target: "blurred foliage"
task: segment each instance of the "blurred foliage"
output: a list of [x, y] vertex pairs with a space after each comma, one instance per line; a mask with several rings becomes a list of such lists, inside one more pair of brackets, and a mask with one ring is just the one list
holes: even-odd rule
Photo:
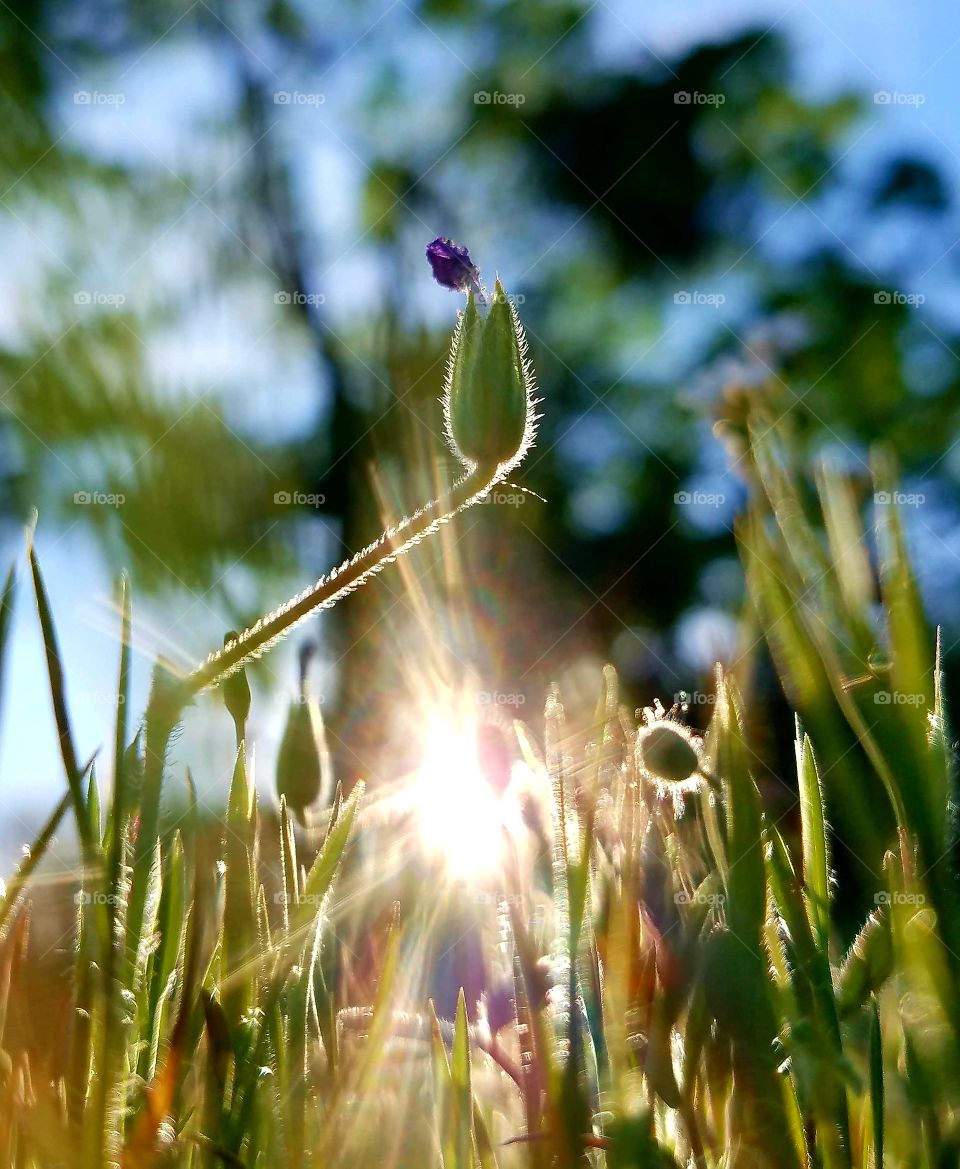
[[[381, 507], [397, 515], [433, 493], [449, 472], [434, 412], [456, 300], [435, 330], [423, 244], [439, 233], [467, 242], [488, 279], [508, 262], [547, 408], [523, 481], [550, 501], [470, 516], [451, 548], [417, 550], [410, 570], [430, 602], [416, 610], [395, 582], [339, 611], [326, 626], [340, 690], [326, 710], [333, 754], [352, 775], [390, 771], [383, 716], [405, 679], [383, 646], [422, 636], [423, 613], [444, 613], [447, 676], [476, 670], [486, 688], [541, 694], [546, 683], [609, 656], [634, 702], [707, 686], [712, 659], [736, 653], [725, 640], [745, 602], [732, 525], [756, 484], [744, 455], [745, 415], [760, 398], [806, 456], [829, 454], [849, 471], [858, 508], [872, 497], [868, 448], [880, 438], [896, 449], [907, 487], [920, 487], [939, 510], [907, 515], [908, 537], [945, 629], [945, 670], [957, 660], [957, 556], [948, 554], [958, 465], [947, 453], [960, 412], [959, 330], [943, 307], [875, 302], [878, 293], [910, 289], [955, 241], [955, 197], [934, 153], [897, 142], [866, 165], [847, 164], [886, 113], [861, 93], [814, 98], [798, 82], [799, 58], [778, 29], [746, 28], [721, 40], [708, 28], [667, 61], [637, 42], [610, 63], [600, 46], [604, 11], [584, 4], [431, 3], [311, 9], [296, 4], [39, 0], [0, 12], [0, 95], [7, 127], [0, 153], [12, 277], [0, 347], [3, 502], [21, 520], [34, 505], [64, 527], [82, 524], [146, 596], [182, 588], [217, 599], [237, 627], [277, 601], [276, 578], [309, 577], [379, 532]], [[800, 703], [778, 687], [770, 661], [760, 660], [751, 713], [770, 783], [792, 772], [767, 724]], [[122, 493], [123, 507], [77, 507], [75, 492]], [[122, 95], [113, 124], [77, 93]], [[298, 491], [324, 497], [321, 508], [277, 506], [275, 496]], [[684, 508], [676, 498], [692, 491], [724, 496], [724, 507]], [[719, 309], [675, 302], [682, 292], [727, 297]], [[279, 92], [324, 96], [313, 108], [277, 102]], [[74, 303], [82, 291], [124, 296], [123, 303]], [[710, 431], [716, 426], [731, 446], [726, 468]], [[831, 744], [844, 751], [851, 738], [834, 726]], [[687, 623], [702, 615], [705, 632], [695, 640]], [[796, 484], [809, 507], [813, 481]]]

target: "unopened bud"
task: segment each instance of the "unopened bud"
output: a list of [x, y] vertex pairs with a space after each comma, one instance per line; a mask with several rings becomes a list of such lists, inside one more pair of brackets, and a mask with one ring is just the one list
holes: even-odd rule
[[330, 764], [323, 721], [318, 702], [310, 696], [306, 683], [307, 664], [313, 652], [313, 646], [306, 646], [301, 652], [301, 671], [299, 695], [291, 704], [277, 759], [276, 783], [277, 795], [284, 798], [288, 807], [302, 820], [306, 809], [317, 803], [322, 794], [326, 794], [329, 787]]
[[447, 437], [454, 452], [466, 466], [496, 467], [516, 463], [532, 443], [536, 422], [533, 377], [526, 356], [526, 342], [518, 316], [498, 279], [491, 305], [486, 315], [481, 315], [474, 292], [470, 290], [453, 339], [444, 398]]
[[[221, 694], [225, 706], [234, 721], [238, 744], [244, 737], [244, 730], [251, 706], [251, 693], [245, 670], [241, 668], [226, 678], [221, 686]], [[225, 646], [236, 640], [237, 636], [236, 632], [228, 632], [223, 639]]]

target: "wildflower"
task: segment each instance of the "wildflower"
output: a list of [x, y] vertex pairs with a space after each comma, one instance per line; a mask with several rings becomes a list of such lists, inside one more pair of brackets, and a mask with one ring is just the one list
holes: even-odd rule
[[445, 288], [457, 291], [465, 291], [470, 288], [479, 291], [479, 270], [471, 261], [467, 248], [456, 245], [453, 241], [443, 237], [438, 237], [426, 246], [426, 255], [436, 281]]

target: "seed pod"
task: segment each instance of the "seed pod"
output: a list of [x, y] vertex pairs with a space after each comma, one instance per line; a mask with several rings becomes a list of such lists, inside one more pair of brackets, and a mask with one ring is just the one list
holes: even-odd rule
[[285, 798], [286, 804], [302, 823], [305, 818], [305, 810], [322, 799], [326, 799], [330, 789], [330, 763], [322, 717], [318, 703], [310, 696], [307, 684], [307, 669], [316, 647], [309, 643], [301, 649], [299, 695], [291, 703], [278, 755], [276, 777], [277, 795]]
[[467, 467], [494, 468], [517, 463], [533, 441], [536, 421], [533, 378], [526, 356], [526, 342], [518, 316], [498, 279], [489, 312], [482, 316], [474, 292], [470, 290], [453, 339], [443, 400], [447, 435], [452, 450]]
[[[221, 689], [222, 698], [225, 706], [234, 721], [238, 746], [245, 736], [245, 727], [251, 707], [251, 693], [245, 670], [241, 668], [224, 680]], [[237, 633], [232, 631], [224, 636], [224, 647], [237, 639]]]
[[640, 729], [637, 736], [637, 761], [639, 769], [657, 780], [669, 784], [681, 784], [695, 776], [700, 767], [700, 757], [695, 747], [693, 737], [687, 729], [679, 724], [663, 719]]

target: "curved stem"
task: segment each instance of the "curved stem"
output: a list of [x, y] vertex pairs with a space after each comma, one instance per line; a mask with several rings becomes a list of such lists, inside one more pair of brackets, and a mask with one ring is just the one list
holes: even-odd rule
[[359, 587], [388, 564], [461, 511], [483, 498], [507, 472], [506, 465], [493, 468], [475, 467], [454, 484], [447, 496], [434, 500], [389, 529], [355, 556], [321, 578], [312, 586], [262, 618], [219, 651], [213, 653], [181, 683], [185, 700], [218, 683], [247, 662], [257, 657], [312, 613], [332, 606], [343, 597]]

